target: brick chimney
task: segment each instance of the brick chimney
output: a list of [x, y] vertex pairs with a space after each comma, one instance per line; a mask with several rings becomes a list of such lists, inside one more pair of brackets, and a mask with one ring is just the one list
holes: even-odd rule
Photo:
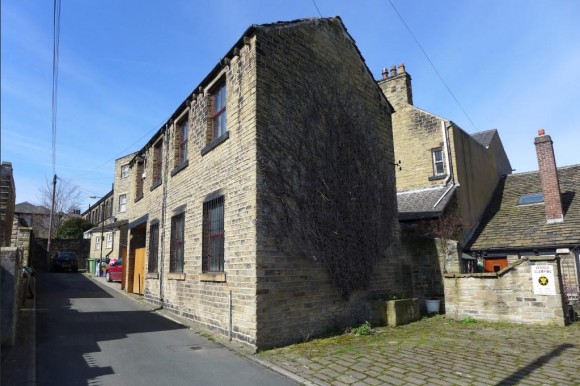
[[395, 109], [402, 107], [409, 104], [413, 105], [411, 78], [410, 74], [406, 72], [404, 64], [400, 64], [399, 66], [391, 66], [389, 71], [386, 67], [382, 71], [382, 79], [378, 81], [378, 84], [389, 101]]
[[546, 213], [547, 223], [554, 223], [563, 222], [563, 212], [560, 187], [552, 141], [550, 136], [545, 134], [544, 129], [538, 129], [538, 136], [534, 141], [536, 148], [537, 157], [542, 188], [544, 196], [544, 202]]

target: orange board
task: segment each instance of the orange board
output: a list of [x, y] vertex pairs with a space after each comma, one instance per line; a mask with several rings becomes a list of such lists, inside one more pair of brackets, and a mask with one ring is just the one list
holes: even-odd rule
[[136, 248], [135, 251], [134, 267], [133, 276], [133, 293], [142, 294], [144, 293], [144, 287], [145, 265], [145, 252], [146, 252], [145, 248]]
[[483, 264], [484, 262], [484, 272], [497, 272], [502, 269], [506, 267], [507, 267], [508, 264], [507, 257], [501, 257], [499, 258], [485, 258]]

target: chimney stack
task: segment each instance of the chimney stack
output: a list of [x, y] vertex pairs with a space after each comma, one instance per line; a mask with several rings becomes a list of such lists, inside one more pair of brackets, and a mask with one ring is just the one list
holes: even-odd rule
[[537, 157], [542, 188], [544, 196], [544, 202], [546, 213], [547, 223], [554, 223], [563, 222], [563, 212], [560, 187], [552, 141], [550, 136], [545, 134], [544, 129], [538, 129], [538, 136], [534, 141], [536, 148]]
[[413, 105], [412, 93], [411, 76], [406, 70], [404, 64], [397, 65], [399, 66], [391, 65], [390, 70], [384, 67], [382, 70], [382, 79], [378, 81], [378, 84], [389, 101], [396, 110], [407, 105]]

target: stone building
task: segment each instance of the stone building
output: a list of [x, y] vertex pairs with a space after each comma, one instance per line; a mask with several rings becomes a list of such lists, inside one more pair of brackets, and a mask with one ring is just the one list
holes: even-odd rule
[[[402, 64], [389, 70], [384, 68], [378, 84], [395, 110], [392, 116], [398, 209], [404, 253], [412, 258], [414, 296], [421, 297], [443, 297], [442, 273], [465, 271], [473, 268], [476, 261], [463, 259], [461, 249], [477, 227], [496, 186], [502, 177], [513, 172], [498, 133], [495, 129], [470, 135], [450, 120], [431, 113], [414, 106], [411, 77]], [[450, 244], [443, 239], [453, 239], [456, 243]]]
[[128, 218], [127, 205], [130, 195], [131, 184], [129, 163], [136, 154], [133, 153], [120, 158], [115, 161], [115, 177], [112, 190], [102, 197], [86, 211], [81, 215], [84, 219], [90, 222], [96, 226], [85, 232], [85, 237], [90, 239], [90, 258], [97, 260], [107, 259], [111, 260], [115, 260], [126, 257], [127, 247], [127, 232]]
[[10, 246], [11, 242], [13, 220], [15, 208], [15, 202], [16, 196], [12, 165], [10, 162], [5, 162], [3, 161], [0, 166], [0, 247]]
[[50, 209], [38, 205], [34, 205], [26, 201], [15, 205], [15, 215], [33, 229], [36, 238], [41, 238], [48, 239], [50, 219]]
[[334, 328], [361, 322], [368, 318], [370, 299], [400, 289], [408, 282], [402, 273], [404, 265], [394, 253], [397, 228], [391, 114], [392, 108], [379, 88], [340, 18], [334, 17], [251, 26], [130, 162], [131, 188], [127, 190], [128, 250], [126, 281], [128, 291], [143, 292], [146, 300], [211, 330], [257, 349], [302, 340]]
[[[564, 303], [580, 313], [580, 201], [578, 197], [580, 190], [580, 165], [557, 167], [551, 137], [541, 130], [535, 140], [539, 171], [518, 173], [502, 178], [495, 191], [494, 196], [478, 229], [466, 247], [471, 254], [481, 258], [486, 272], [501, 272], [513, 265], [518, 264], [524, 259], [530, 259], [538, 264], [548, 262], [554, 266], [554, 271], [560, 282], [554, 296], [564, 296]], [[513, 295], [509, 300], [504, 300], [508, 307], [512, 306], [511, 311], [504, 310], [504, 314], [517, 314], [517, 308], [531, 301], [540, 310], [540, 301], [530, 294], [517, 301]], [[525, 279], [529, 281], [530, 277], [528, 269]], [[517, 286], [522, 283], [513, 281], [512, 286]]]

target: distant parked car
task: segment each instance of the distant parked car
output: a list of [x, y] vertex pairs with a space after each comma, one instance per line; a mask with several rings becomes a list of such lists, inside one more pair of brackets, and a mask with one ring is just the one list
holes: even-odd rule
[[109, 264], [106, 269], [106, 274], [105, 274], [107, 282], [118, 281], [122, 281], [122, 268], [123, 263], [122, 258], [120, 258], [114, 262]]
[[73, 272], [78, 272], [78, 260], [77, 256], [75, 252], [58, 251], [53, 254], [52, 260], [52, 267], [53, 271], [58, 272], [65, 271], [65, 270]]

